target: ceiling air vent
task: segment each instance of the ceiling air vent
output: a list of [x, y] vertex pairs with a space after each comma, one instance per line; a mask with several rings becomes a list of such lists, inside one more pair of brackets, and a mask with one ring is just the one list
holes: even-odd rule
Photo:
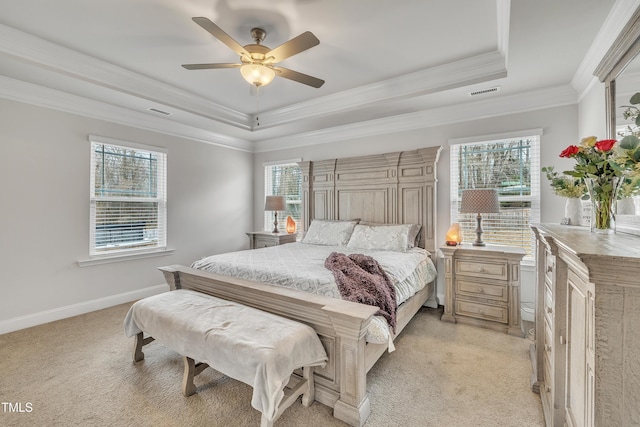
[[164, 115], [172, 115], [170, 114], [172, 113], [168, 112], [154, 108], [150, 108], [147, 110]]
[[497, 87], [493, 87], [479, 90], [475, 91], [469, 92], [469, 96], [473, 96], [482, 95], [499, 91], [500, 90], [500, 86], [495, 86]]

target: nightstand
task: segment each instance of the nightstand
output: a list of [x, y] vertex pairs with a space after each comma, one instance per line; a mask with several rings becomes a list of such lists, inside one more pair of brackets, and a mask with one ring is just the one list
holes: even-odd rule
[[502, 331], [511, 335], [522, 336], [520, 312], [520, 263], [525, 254], [523, 248], [490, 245], [484, 246], [474, 246], [470, 245], [444, 246], [440, 248], [444, 255], [445, 302], [441, 321], [466, 323]]
[[254, 232], [248, 232], [246, 233], [250, 240], [250, 249], [254, 249], [280, 245], [288, 243], [292, 243], [296, 241], [297, 235], [296, 233], [287, 233], [285, 232], [275, 233], [267, 231], [258, 231]]

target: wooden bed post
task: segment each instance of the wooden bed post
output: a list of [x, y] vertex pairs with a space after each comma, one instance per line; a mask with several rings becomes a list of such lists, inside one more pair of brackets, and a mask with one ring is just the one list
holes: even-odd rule
[[336, 355], [339, 359], [340, 397], [334, 406], [334, 416], [352, 426], [360, 427], [365, 423], [371, 412], [371, 404], [366, 388], [366, 378], [367, 370], [365, 352], [366, 342], [365, 337], [369, 322], [359, 328], [354, 327], [354, 324], [346, 319], [343, 323], [339, 316], [332, 317], [332, 321], [338, 340], [338, 350]]
[[180, 283], [179, 266], [175, 265], [171, 266], [168, 266], [160, 268], [164, 276], [166, 282], [169, 286], [171, 291], [183, 288]]

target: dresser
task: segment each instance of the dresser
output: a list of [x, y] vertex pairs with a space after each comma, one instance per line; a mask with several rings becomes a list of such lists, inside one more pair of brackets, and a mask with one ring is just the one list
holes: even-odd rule
[[640, 426], [640, 237], [624, 234], [593, 234], [588, 228], [543, 224], [532, 226], [537, 241], [536, 330], [535, 344], [532, 349], [532, 389], [540, 393], [547, 426], [587, 427], [592, 426]]
[[292, 243], [296, 241], [297, 237], [297, 233], [289, 233], [283, 232], [275, 233], [267, 231], [257, 231], [246, 233], [250, 240], [250, 249], [254, 249], [275, 246], [287, 243]]
[[517, 336], [523, 336], [520, 315], [520, 263], [525, 254], [523, 248], [490, 245], [484, 246], [462, 245], [458, 246], [444, 246], [440, 248], [444, 256], [445, 303], [441, 321], [466, 323], [498, 330]]

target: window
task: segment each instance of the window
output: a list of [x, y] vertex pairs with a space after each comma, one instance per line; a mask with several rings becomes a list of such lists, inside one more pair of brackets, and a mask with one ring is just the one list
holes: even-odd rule
[[[300, 231], [302, 216], [302, 192], [301, 188], [302, 178], [301, 170], [297, 163], [300, 159], [292, 160], [270, 163], [265, 163], [265, 196], [272, 195], [286, 196], [286, 212], [278, 212], [278, 217], [279, 223], [290, 215], [296, 223], [296, 229]], [[264, 223], [264, 229], [269, 230], [273, 229], [273, 212], [265, 212]], [[283, 230], [286, 227], [278, 227]]]
[[467, 139], [463, 140], [451, 141], [451, 223], [460, 223], [465, 241], [475, 241], [476, 214], [459, 214], [460, 203], [462, 191], [466, 189], [475, 189], [494, 188], [498, 190], [501, 210], [499, 214], [483, 214], [482, 228], [483, 232], [482, 239], [488, 244], [504, 245], [522, 247], [526, 252], [525, 261], [532, 262], [535, 258], [535, 240], [529, 224], [540, 221], [540, 193], [539, 138], [540, 130], [522, 132], [521, 136], [497, 137], [489, 141], [473, 142]]
[[157, 148], [92, 136], [91, 141], [90, 247], [90, 256], [131, 252], [162, 249], [166, 248], [166, 154]]

